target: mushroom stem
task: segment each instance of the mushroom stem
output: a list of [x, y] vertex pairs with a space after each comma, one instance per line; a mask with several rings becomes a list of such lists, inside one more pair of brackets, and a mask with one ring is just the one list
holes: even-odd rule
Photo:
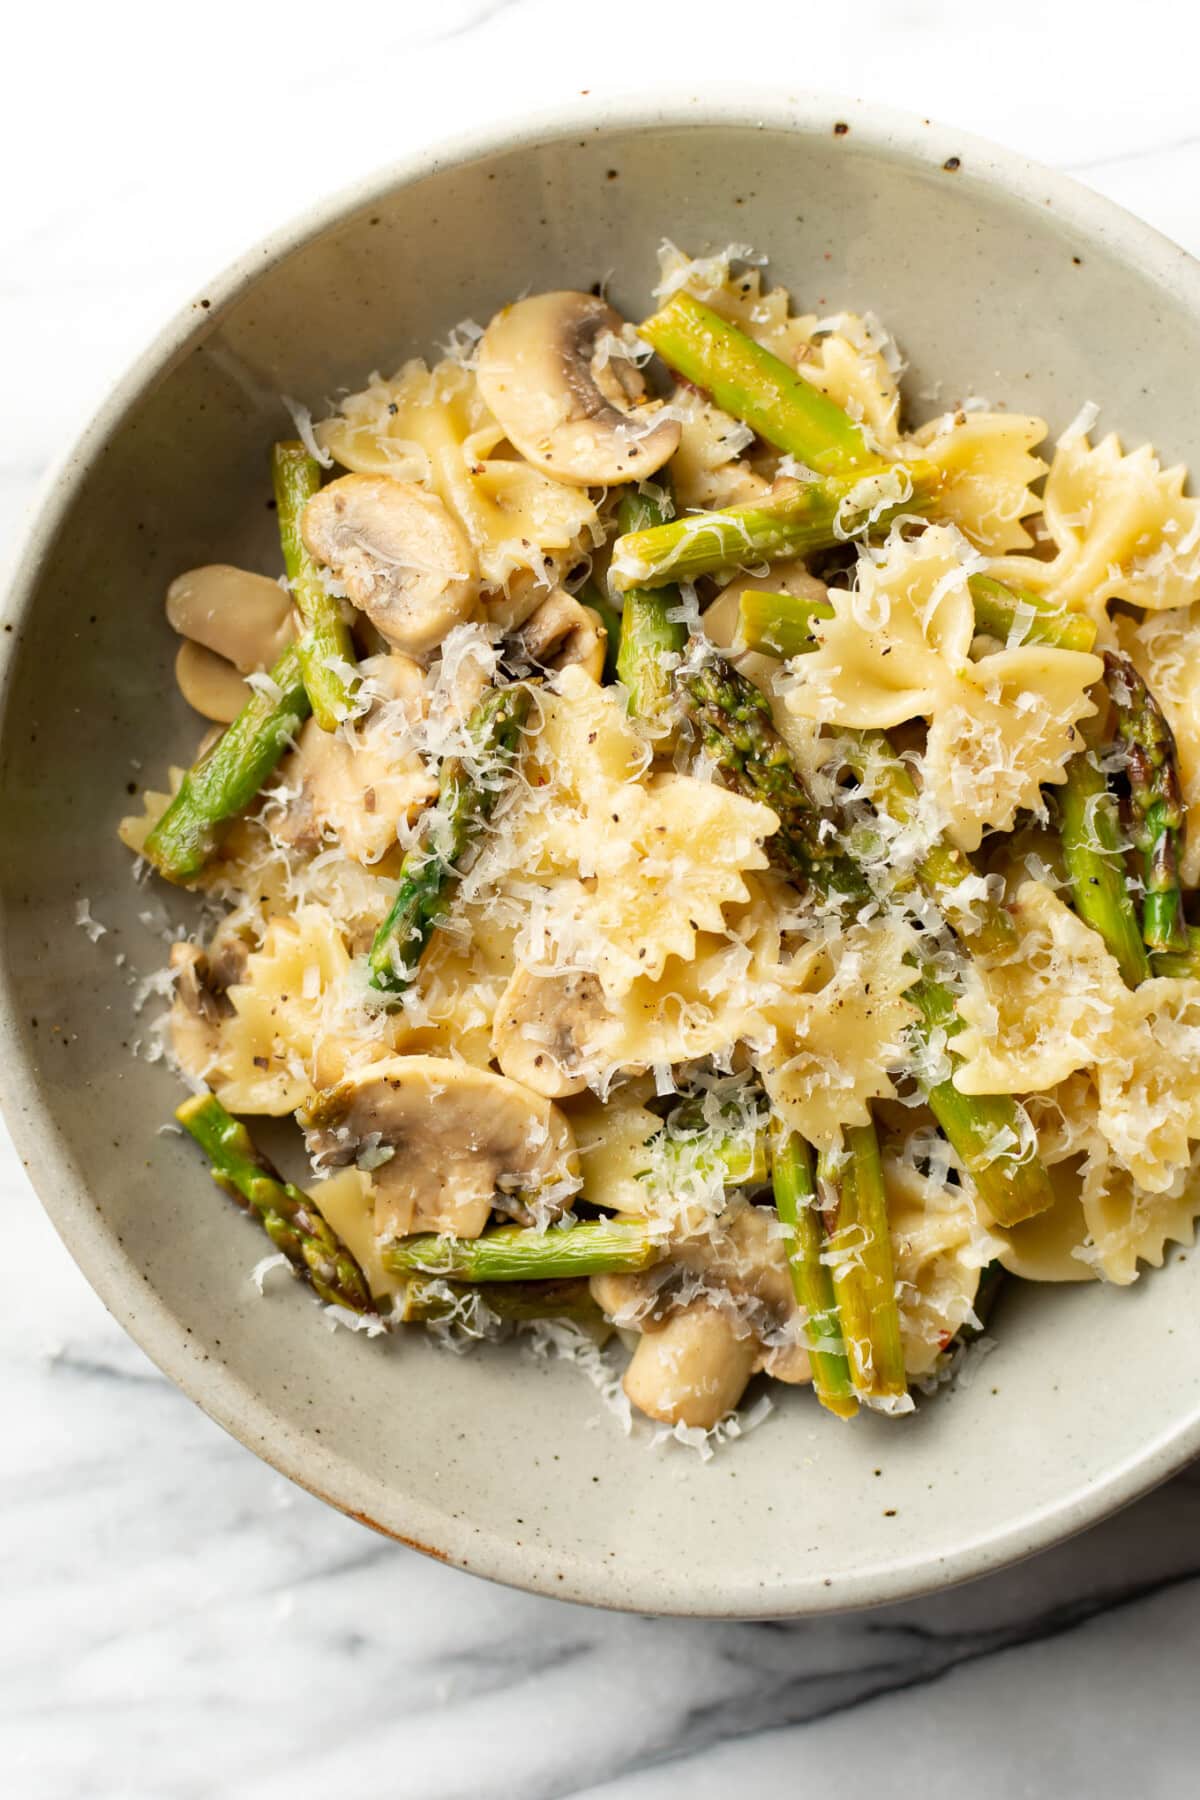
[[644, 1269], [661, 1260], [666, 1253], [645, 1218], [624, 1217], [574, 1223], [543, 1231], [530, 1227], [508, 1226], [496, 1228], [471, 1241], [424, 1233], [383, 1246], [381, 1253], [384, 1266], [391, 1274], [418, 1272], [443, 1275], [467, 1282], [537, 1281]]
[[281, 544], [290, 591], [303, 626], [298, 642], [301, 668], [314, 719], [323, 730], [332, 732], [351, 710], [352, 692], [342, 672], [354, 666], [354, 653], [348, 629], [335, 599], [326, 591], [318, 569], [302, 540], [301, 521], [306, 505], [320, 487], [320, 467], [300, 442], [284, 441], [273, 446], [272, 472]]

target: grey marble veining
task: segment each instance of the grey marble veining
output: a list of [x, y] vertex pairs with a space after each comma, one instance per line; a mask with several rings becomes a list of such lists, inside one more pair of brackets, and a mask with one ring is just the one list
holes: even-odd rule
[[[1195, 1638], [1200, 1622], [1200, 1473], [1194, 1470], [1091, 1533], [1014, 1570], [916, 1604], [805, 1625], [697, 1624], [606, 1615], [489, 1586], [376, 1538], [276, 1477], [181, 1398], [107, 1316], [53, 1235], [5, 1138], [0, 1149], [0, 1204], [11, 1271], [0, 1326], [6, 1412], [0, 1482], [0, 1790], [18, 1800], [271, 1800], [356, 1790], [401, 1797], [644, 1800], [768, 1793], [951, 1796], [1134, 1795], [1152, 1800], [1196, 1792]], [[658, 70], [678, 83], [761, 78], [788, 62], [808, 86], [863, 93], [968, 125], [1076, 173], [1193, 248], [1200, 248], [1200, 148], [1189, 76], [1200, 31], [1158, 0], [1129, 15], [1103, 5], [982, 9], [861, 1], [850, 21], [761, 0], [750, 32], [721, 30], [729, 8], [697, 0], [685, 20], [620, 0], [569, 32], [552, 0], [443, 0], [435, 10], [360, 5], [354, 35], [329, 30], [329, 8], [250, 9], [214, 0], [203, 17], [154, 9], [117, 39], [107, 9], [79, 17], [72, 58], [60, 56], [61, 19], [50, 9], [23, 17], [8, 48], [13, 90], [0, 129], [6, 167], [21, 170], [0, 220], [0, 369], [7, 427], [0, 450], [0, 533], [10, 539], [42, 472], [80, 417], [160, 320], [236, 251], [311, 197], [455, 125], [576, 96], [581, 108]], [[320, 156], [280, 157], [280, 130], [300, 127]]]

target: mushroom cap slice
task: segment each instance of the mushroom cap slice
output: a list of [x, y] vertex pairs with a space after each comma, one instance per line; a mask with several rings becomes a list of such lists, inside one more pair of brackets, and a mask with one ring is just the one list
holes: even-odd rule
[[306, 505], [300, 528], [309, 554], [328, 567], [390, 645], [412, 656], [426, 656], [435, 649], [454, 625], [478, 613], [478, 587], [475, 558], [464, 532], [439, 497], [416, 484], [381, 475], [349, 474], [323, 487]]
[[190, 638], [184, 638], [175, 660], [176, 683], [185, 701], [205, 718], [226, 725], [234, 720], [250, 698], [252, 691], [233, 664]]
[[602, 335], [620, 336], [625, 322], [604, 300], [586, 293], [557, 291], [529, 297], [501, 310], [491, 321], [478, 348], [477, 379], [480, 394], [513, 445], [531, 465], [561, 482], [577, 485], [610, 485], [638, 481], [660, 470], [678, 448], [681, 427], [673, 417], [662, 417], [658, 404], [644, 404], [644, 385], [634, 364], [625, 357], [606, 359], [599, 354]]
[[543, 975], [518, 965], [501, 996], [493, 1020], [492, 1053], [506, 1075], [551, 1100], [579, 1094], [588, 1086], [589, 1076], [605, 1063], [604, 1041], [611, 1019], [598, 978], [589, 972], [574, 971]]
[[577, 1183], [577, 1157], [570, 1123], [549, 1101], [508, 1078], [460, 1061], [430, 1056], [394, 1056], [355, 1073], [311, 1103], [306, 1118], [309, 1150], [333, 1165], [351, 1162], [365, 1150], [372, 1153], [376, 1235], [391, 1238], [429, 1229], [471, 1238], [481, 1233], [493, 1207], [519, 1218], [561, 1214]]
[[313, 719], [304, 723], [295, 750], [280, 764], [278, 782], [294, 792], [281, 817], [270, 819], [272, 836], [301, 848], [317, 849], [328, 831], [347, 854], [367, 867], [378, 862], [396, 842], [399, 824], [411, 821], [436, 793], [438, 784], [406, 729], [424, 715], [427, 697], [425, 674], [415, 661], [399, 652], [363, 660], [358, 669], [370, 688], [381, 690], [368, 713], [349, 731], [326, 732]]
[[166, 598], [167, 621], [181, 636], [221, 657], [242, 675], [271, 667], [293, 636], [289, 594], [272, 579], [225, 564], [211, 564], [183, 572], [169, 586]]
[[545, 666], [556, 669], [578, 663], [598, 684], [603, 673], [608, 633], [599, 614], [592, 608], [584, 605], [561, 588], [555, 588], [537, 607], [525, 623], [520, 635], [530, 657]]

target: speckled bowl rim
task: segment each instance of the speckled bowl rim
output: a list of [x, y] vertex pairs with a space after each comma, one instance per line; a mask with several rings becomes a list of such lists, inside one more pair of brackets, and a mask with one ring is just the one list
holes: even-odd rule
[[[602, 1579], [531, 1566], [511, 1540], [410, 1500], [403, 1533], [381, 1526], [363, 1510], [363, 1476], [351, 1461], [315, 1447], [277, 1417], [251, 1386], [230, 1369], [199, 1361], [178, 1321], [117, 1246], [40, 1094], [38, 1075], [24, 1051], [6, 975], [0, 975], [0, 1064], [4, 1113], [35, 1190], [63, 1242], [107, 1308], [164, 1373], [212, 1418], [275, 1469], [351, 1516], [424, 1552], [510, 1585], [601, 1606], [719, 1618], [808, 1616], [904, 1600], [994, 1571], [1064, 1540], [1150, 1490], [1200, 1453], [1200, 1414], [1150, 1436], [1141, 1452], [1118, 1463], [1107, 1474], [940, 1557], [897, 1558], [884, 1568], [840, 1578], [835, 1595], [808, 1576], [770, 1589], [712, 1582], [685, 1607], [666, 1608], [651, 1579], [637, 1592], [610, 1590]], [[1064, 225], [1102, 244], [1149, 283], [1200, 315], [1200, 263], [1146, 224], [1070, 179], [965, 132], [866, 102], [831, 95], [749, 87], [721, 87], [701, 94], [685, 90], [590, 98], [515, 122], [499, 122], [426, 148], [318, 202], [238, 259], [176, 314], [126, 372], [46, 478], [30, 523], [16, 547], [0, 609], [0, 620], [18, 627], [32, 601], [44, 557], [94, 461], [148, 386], [166, 376], [236, 300], [271, 266], [363, 207], [449, 166], [558, 139], [656, 128], [735, 127], [827, 136], [842, 121], [847, 145], [926, 170], [950, 165], [958, 179], [1053, 213]], [[0, 646], [0, 734], [7, 702], [16, 635], [4, 634]]]

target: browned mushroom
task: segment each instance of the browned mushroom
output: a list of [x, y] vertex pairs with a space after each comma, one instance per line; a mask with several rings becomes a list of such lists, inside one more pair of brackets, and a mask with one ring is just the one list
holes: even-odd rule
[[598, 683], [602, 677], [607, 641], [607, 631], [598, 613], [593, 609], [582, 604], [561, 588], [555, 588], [538, 606], [524, 625], [521, 636], [529, 655], [536, 661], [549, 668], [560, 668], [577, 663]]
[[673, 416], [663, 416], [660, 403], [646, 402], [643, 378], [630, 358], [603, 354], [602, 340], [619, 338], [625, 323], [604, 300], [589, 294], [559, 290], [530, 297], [501, 310], [491, 321], [480, 344], [477, 371], [479, 392], [512, 443], [529, 462], [556, 480], [577, 485], [612, 485], [645, 479], [663, 466], [679, 446], [680, 426]]

